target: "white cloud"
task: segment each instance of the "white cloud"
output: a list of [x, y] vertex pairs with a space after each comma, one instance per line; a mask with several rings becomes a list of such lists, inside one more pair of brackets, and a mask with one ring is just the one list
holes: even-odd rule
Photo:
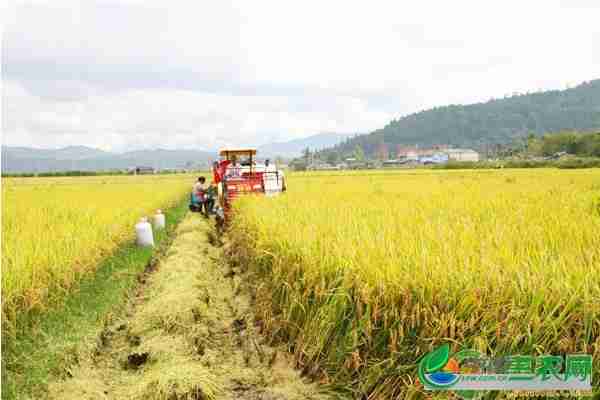
[[143, 147], [211, 147], [226, 144], [255, 144], [304, 136], [322, 131], [361, 132], [372, 130], [403, 114], [438, 105], [479, 101], [511, 93], [561, 87], [600, 77], [600, 5], [595, 1], [531, 1], [475, 2], [466, 0], [450, 2], [428, 1], [416, 2], [278, 2], [264, 1], [242, 2], [121, 2], [33, 2], [13, 8], [3, 39], [3, 135], [5, 144], [52, 146], [83, 144], [120, 150]]
[[18, 84], [10, 82], [5, 84], [3, 131], [7, 133], [4, 144], [19, 145], [34, 145], [38, 147], [52, 147], [76, 143], [120, 151], [133, 148], [179, 148], [189, 146], [196, 148], [213, 148], [226, 145], [261, 143], [322, 131], [336, 131], [352, 132], [358, 129], [364, 131], [387, 122], [389, 115], [369, 109], [366, 101], [350, 97], [336, 96], [297, 96], [292, 99], [285, 96], [253, 96], [206, 93], [183, 90], [159, 89], [141, 89], [107, 93], [68, 101], [57, 101], [53, 98], [41, 98], [30, 93]]

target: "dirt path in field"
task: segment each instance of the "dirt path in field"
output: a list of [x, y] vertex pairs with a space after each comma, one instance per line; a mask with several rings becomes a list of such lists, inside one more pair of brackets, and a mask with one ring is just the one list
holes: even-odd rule
[[49, 384], [49, 398], [54, 399], [235, 399], [262, 400], [295, 399], [327, 399], [317, 385], [304, 382], [292, 367], [285, 352], [267, 345], [256, 329], [249, 295], [239, 272], [222, 263], [221, 249], [209, 243], [211, 225], [199, 215], [189, 213], [179, 226], [176, 238], [155, 272], [146, 276], [146, 281], [133, 300], [128, 314], [124, 319], [111, 321], [99, 335], [95, 344], [78, 355], [79, 362], [67, 372], [67, 379]]

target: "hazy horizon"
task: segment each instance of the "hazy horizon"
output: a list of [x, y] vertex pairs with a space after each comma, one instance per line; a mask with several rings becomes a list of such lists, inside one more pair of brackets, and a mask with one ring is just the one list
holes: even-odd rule
[[[58, 150], [72, 148], [85, 148], [99, 150], [112, 153], [119, 154], [138, 151], [143, 151], [166, 150], [171, 151], [184, 150], [188, 150], [208, 152], [215, 152], [219, 151], [220, 147], [208, 148], [186, 147], [173, 148], [156, 146], [141, 147], [122, 150], [107, 150], [97, 147], [79, 144], [69, 144], [50, 147], [42, 147], [34, 145], [13, 145], [2, 143], [2, 147], [11, 148], [23, 148], [39, 150]], [[358, 134], [365, 134], [363, 133], [355, 133], [324, 132], [317, 134], [310, 134], [299, 138], [283, 141], [284, 140], [266, 143], [257, 146], [247, 145], [242, 146], [258, 147], [281, 144], [285, 144], [296, 141], [324, 135], [331, 135], [347, 137], [351, 137]]]

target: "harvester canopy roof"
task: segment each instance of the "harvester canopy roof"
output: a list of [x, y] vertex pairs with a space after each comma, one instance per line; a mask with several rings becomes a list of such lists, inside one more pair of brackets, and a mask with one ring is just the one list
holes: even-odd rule
[[232, 155], [256, 155], [257, 150], [255, 149], [257, 148], [224, 148], [219, 151], [220, 156], [228, 157]]

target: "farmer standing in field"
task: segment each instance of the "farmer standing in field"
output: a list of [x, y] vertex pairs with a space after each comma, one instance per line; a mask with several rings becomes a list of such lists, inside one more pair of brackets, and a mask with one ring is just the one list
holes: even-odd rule
[[198, 180], [193, 186], [193, 192], [196, 197], [197, 202], [200, 204], [201, 210], [207, 218], [209, 210], [208, 211], [207, 197], [206, 193], [208, 188], [206, 184], [206, 180], [204, 176], [202, 176], [198, 178]]

